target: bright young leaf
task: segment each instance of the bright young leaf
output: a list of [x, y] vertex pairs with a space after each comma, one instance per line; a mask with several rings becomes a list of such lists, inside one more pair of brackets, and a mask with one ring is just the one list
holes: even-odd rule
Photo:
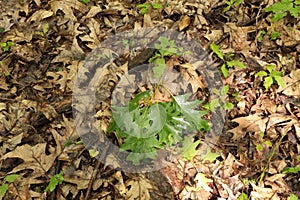
[[89, 152], [89, 154], [91, 158], [95, 158], [99, 153], [100, 152], [93, 149], [90, 149]]
[[279, 86], [282, 87], [286, 86], [285, 85], [285, 83], [282, 77], [280, 76], [274, 76], [274, 78]]
[[267, 76], [267, 72], [263, 71], [260, 71], [258, 72], [254, 75], [261, 77]]
[[248, 198], [247, 193], [246, 195], [243, 191], [237, 199], [238, 200], [248, 200]]
[[45, 189], [45, 192], [49, 191], [52, 192], [54, 191], [58, 184], [62, 184], [63, 180], [64, 180], [63, 175], [63, 171], [59, 172], [61, 173], [54, 175], [53, 178], [52, 176], [48, 185]]
[[166, 67], [165, 60], [164, 58], [158, 58], [153, 61], [154, 65], [153, 69], [154, 77], [154, 78], [158, 78], [162, 77], [162, 76], [164, 72]]
[[152, 3], [152, 7], [155, 9], [160, 9], [164, 6], [160, 3]]
[[266, 77], [264, 81], [264, 87], [268, 90], [273, 83], [273, 78], [271, 77]]
[[210, 47], [215, 54], [221, 59], [224, 60], [224, 58], [223, 53], [219, 50], [219, 46], [214, 43], [212, 43], [211, 42]]
[[297, 195], [293, 194], [290, 194], [288, 198], [288, 200], [298, 200], [298, 199]]
[[236, 66], [240, 68], [246, 68], [246, 67], [241, 61], [237, 60], [234, 60], [226, 62], [228, 67], [235, 67]]
[[294, 167], [288, 167], [284, 168], [282, 172], [283, 174], [290, 173], [298, 173], [300, 171], [300, 167], [298, 166]]
[[192, 139], [188, 137], [185, 137], [183, 141], [182, 148], [182, 152], [181, 154], [185, 159], [190, 160], [194, 158], [198, 153], [199, 155], [199, 150], [197, 150], [197, 146], [200, 144], [200, 140], [194, 142], [190, 140]]
[[16, 174], [9, 174], [11, 175], [7, 175], [5, 178], [5, 180], [9, 183], [11, 183], [15, 181], [20, 175]]
[[201, 157], [204, 163], [206, 161], [212, 162], [216, 160], [216, 158], [220, 156], [218, 153], [214, 153], [210, 151], [212, 150], [209, 148], [208, 147], [207, 152], [205, 155], [201, 155]]
[[233, 109], [234, 108], [234, 104], [233, 104], [229, 102], [225, 102], [224, 105], [224, 109], [229, 110]]
[[8, 184], [4, 184], [0, 185], [0, 197], [4, 197], [8, 189]]

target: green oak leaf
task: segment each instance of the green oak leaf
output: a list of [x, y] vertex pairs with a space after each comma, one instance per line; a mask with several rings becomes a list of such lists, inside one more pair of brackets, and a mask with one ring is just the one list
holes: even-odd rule
[[211, 150], [212, 149], [208, 148], [206, 153], [205, 155], [201, 155], [201, 157], [204, 163], [206, 161], [212, 162], [216, 160], [216, 158], [220, 156], [218, 153], [215, 153], [211, 152]]
[[192, 122], [194, 125], [196, 130], [200, 131], [203, 130], [208, 131], [210, 128], [207, 121], [203, 120], [202, 117], [207, 114], [207, 111], [196, 110], [195, 107], [199, 106], [200, 102], [201, 103], [203, 102], [198, 100], [192, 101], [187, 101], [187, 100], [191, 95], [191, 93], [189, 93], [182, 95], [173, 97], [175, 101], [182, 113], [186, 120]]
[[199, 154], [199, 150], [197, 150], [197, 146], [200, 144], [200, 140], [193, 142], [191, 138], [187, 137], [185, 137], [183, 141], [182, 147], [182, 151], [181, 155], [187, 160], [191, 160], [192, 159], [198, 154]]

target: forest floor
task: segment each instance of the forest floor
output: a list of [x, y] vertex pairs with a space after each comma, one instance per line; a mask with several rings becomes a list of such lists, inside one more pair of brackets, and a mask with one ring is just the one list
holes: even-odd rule
[[[144, 199], [298, 199], [300, 195], [300, 64], [300, 23], [298, 15], [300, 7], [299, 1], [283, 0], [281, 3], [273, 0], [176, 0], [172, 1], [114, 0], [0, 0], [0, 186], [0, 199]], [[112, 116], [110, 111], [111, 89], [129, 69], [148, 62], [153, 54], [144, 50], [128, 51], [109, 64], [116, 67], [114, 72], [108, 70], [102, 71], [108, 64], [96, 61], [90, 65], [88, 59], [96, 55], [101, 59], [101, 49], [97, 48], [108, 38], [126, 31], [141, 31], [147, 29], [161, 28], [177, 31], [180, 37], [201, 45], [208, 58], [212, 61], [222, 83], [220, 105], [213, 105], [211, 99], [205, 96], [211, 85], [205, 83], [205, 71], [201, 75], [201, 70], [191, 70], [189, 62], [178, 56], [168, 55], [161, 57], [167, 65], [188, 79], [187, 87], [191, 89], [192, 93], [208, 103], [206, 108], [212, 112], [214, 107], [225, 106], [224, 121], [213, 121], [209, 123], [221, 123], [222, 129], [218, 134], [218, 140], [210, 144], [208, 140], [194, 135], [185, 153], [185, 158], [174, 155], [165, 160], [168, 165], [155, 171], [135, 173], [111, 166], [119, 166], [107, 153], [107, 147], [93, 149], [87, 141], [94, 142], [92, 138], [86, 139], [79, 126], [87, 115], [91, 100], [79, 103], [75, 101], [82, 91], [78, 91], [76, 80], [83, 78], [91, 80], [102, 80], [97, 93], [103, 100], [96, 99], [98, 105], [93, 107], [96, 111], [92, 117], [100, 133], [93, 134], [97, 141], [102, 139], [104, 132], [112, 143], [116, 146], [126, 142], [115, 133], [106, 133]], [[82, 77], [78, 77], [78, 72], [81, 68], [87, 70]], [[160, 93], [159, 100], [166, 101], [171, 100]], [[200, 155], [200, 147], [208, 145], [205, 152]], [[127, 40], [122, 39], [123, 45], [130, 45]], [[111, 41], [108, 45], [119, 45]], [[214, 119], [208, 115], [205, 119]], [[74, 117], [81, 112], [81, 117]]]

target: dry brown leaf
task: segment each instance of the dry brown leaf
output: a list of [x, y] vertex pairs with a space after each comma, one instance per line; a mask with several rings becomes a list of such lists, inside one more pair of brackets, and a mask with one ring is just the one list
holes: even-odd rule
[[278, 92], [284, 91], [282, 92], [285, 94], [291, 96], [300, 96], [300, 69], [298, 69], [293, 71], [288, 75], [283, 77], [283, 78], [285, 82], [285, 87], [283, 88], [279, 88]]
[[77, 21], [77, 19], [74, 14], [72, 8], [76, 9], [79, 12], [84, 13], [88, 11], [88, 7], [83, 3], [77, 0], [63, 0], [65, 1], [57, 0], [52, 0], [50, 3], [52, 11], [56, 14], [58, 10], [60, 10], [65, 13], [66, 18], [67, 18], [73, 21]]
[[126, 194], [127, 190], [125, 185], [124, 182], [123, 177], [121, 171], [117, 171], [111, 178], [115, 179], [117, 181], [115, 184], [115, 181], [111, 180], [111, 182], [114, 182], [113, 186], [119, 194], [119, 195], [123, 197], [127, 195]]
[[22, 139], [28, 135], [24, 133], [20, 133], [22, 134], [19, 134], [5, 141], [4, 142], [2, 147], [3, 149], [7, 149], [11, 150], [15, 149], [17, 145], [21, 143]]
[[266, 127], [266, 124], [268, 120], [268, 118], [266, 118], [262, 119], [262, 117], [256, 114], [252, 115], [249, 115], [249, 116], [237, 118], [232, 120], [233, 121], [239, 123], [239, 124], [237, 127], [230, 130], [227, 132], [230, 132], [234, 134], [233, 138], [234, 140], [243, 137], [246, 133], [247, 132], [264, 132]]
[[22, 170], [31, 169], [33, 170], [32, 175], [34, 175], [34, 177], [38, 177], [48, 171], [52, 166], [57, 156], [57, 153], [55, 149], [48, 148], [51, 153], [48, 156], [46, 153], [47, 143], [40, 143], [32, 147], [31, 145], [25, 144], [16, 148], [15, 150], [4, 155], [0, 160], [4, 160], [8, 158], [19, 158], [23, 160], [24, 162], [15, 167], [10, 173], [14, 173], [18, 172]]
[[241, 27], [237, 27], [236, 23], [226, 23], [226, 24], [224, 27], [224, 33], [229, 33], [230, 35], [230, 41], [234, 49], [238, 51], [249, 52], [249, 51], [252, 52], [256, 50], [256, 46], [253, 46], [251, 41], [248, 41], [248, 33], [256, 30], [256, 28], [251, 26]]
[[89, 11], [84, 17], [85, 18], [92, 18], [93, 17], [102, 11], [101, 7], [99, 6], [92, 6]]
[[132, 179], [125, 182], [125, 186], [128, 188], [130, 187], [126, 193], [125, 197], [124, 198], [128, 200], [133, 200], [137, 199], [150, 200], [150, 191], [151, 189], [155, 189], [155, 185], [154, 187], [149, 180], [143, 175], [140, 175], [136, 178], [138, 179]]
[[64, 181], [67, 182], [78, 185], [77, 186], [77, 190], [87, 189], [91, 178], [93, 173], [93, 168], [92, 166], [88, 166], [87, 169], [82, 170], [78, 170], [76, 171], [72, 174], [65, 174], [64, 177]]
[[0, 27], [4, 29], [3, 32], [5, 32], [9, 31], [14, 24], [14, 22], [13, 24], [11, 18], [7, 16], [3, 16], [1, 20], [0, 21]]
[[179, 22], [179, 31], [181, 31], [187, 27], [189, 26], [191, 20], [189, 16], [185, 15], [186, 16], [182, 16]]
[[153, 23], [151, 19], [151, 15], [147, 13], [145, 14], [144, 15], [143, 24], [143, 28], [153, 27]]
[[253, 188], [253, 190], [250, 194], [250, 195], [252, 198], [265, 199], [269, 199], [273, 198], [275, 193], [276, 193], [273, 189], [269, 188], [266, 188], [257, 186], [251, 182], [250, 183]]
[[34, 13], [33, 13], [31, 17], [27, 19], [27, 22], [31, 22], [33, 21], [37, 22], [49, 17], [50, 17], [54, 14], [52, 13], [54, 12], [46, 10], [42, 9], [41, 9], [39, 10], [38, 10]]

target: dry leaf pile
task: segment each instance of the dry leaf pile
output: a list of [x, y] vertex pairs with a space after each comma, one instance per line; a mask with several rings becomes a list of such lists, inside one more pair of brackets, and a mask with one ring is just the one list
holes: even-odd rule
[[[90, 0], [87, 4], [79, 0], [34, 0], [14, 1], [0, 0], [0, 43], [14, 42], [8, 50], [0, 47], [0, 186], [5, 182], [5, 175], [18, 173], [20, 177], [10, 184], [4, 199], [172, 199], [237, 199], [243, 191], [251, 199], [286, 199], [291, 193], [300, 196], [299, 173], [282, 173], [283, 168], [300, 166], [300, 68], [299, 64], [300, 36], [300, 21], [289, 16], [278, 22], [271, 23], [271, 16], [263, 11], [266, 6], [271, 5], [273, 1], [244, 0], [242, 4], [224, 13], [225, 2], [216, 1], [190, 0], [162, 1], [165, 7], [141, 14], [137, 5], [145, 2], [138, 0], [106, 0], [102, 1]], [[179, 31], [187, 37], [199, 42], [210, 53], [209, 44], [213, 42], [219, 45], [224, 53], [234, 52], [234, 59], [242, 61], [247, 68], [230, 68], [228, 77], [223, 79], [224, 84], [229, 85], [229, 100], [236, 106], [227, 113], [226, 122], [218, 144], [210, 148], [222, 155], [211, 161], [209, 157], [197, 156], [191, 161], [175, 158], [169, 159], [170, 165], [156, 173], [140, 174], [127, 174], [104, 165], [89, 155], [76, 132], [72, 112], [72, 98], [74, 79], [78, 69], [84, 64], [84, 58], [109, 36], [123, 31], [150, 27], [163, 27]], [[263, 79], [254, 75], [259, 71], [264, 70], [267, 64], [276, 65], [275, 69], [282, 72], [285, 87], [280, 87], [274, 83], [268, 91], [264, 88]], [[183, 68], [194, 92], [206, 86], [195, 72], [185, 63]], [[98, 107], [97, 116], [100, 129], [105, 129], [110, 116], [108, 104], [103, 103]], [[52, 176], [63, 171], [63, 181], [53, 192], [44, 192]], [[120, 66], [127, 70], [129, 61], [136, 60], [135, 55], [130, 54], [120, 59]], [[108, 71], [106, 82], [118, 80], [119, 76]], [[275, 31], [281, 35], [277, 40], [270, 40], [270, 34]], [[180, 61], [170, 58], [167, 64], [175, 67]], [[219, 67], [220, 61], [211, 52], [210, 56]], [[109, 90], [104, 88], [105, 93], [100, 94], [109, 97]], [[266, 32], [259, 39], [262, 29]], [[160, 99], [166, 98], [161, 94]]]

